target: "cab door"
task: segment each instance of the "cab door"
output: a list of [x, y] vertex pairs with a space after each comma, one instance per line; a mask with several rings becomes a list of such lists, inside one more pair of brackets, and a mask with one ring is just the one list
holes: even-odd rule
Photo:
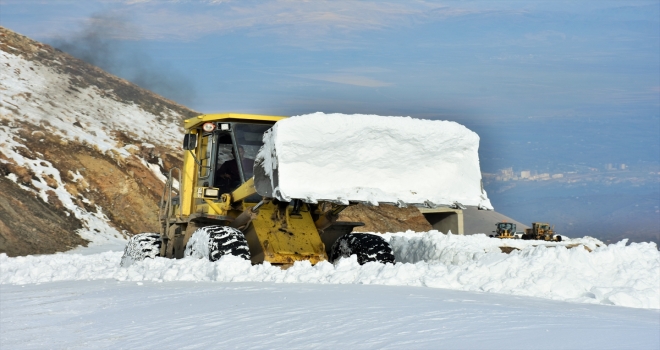
[[231, 192], [240, 186], [243, 182], [241, 174], [240, 164], [236, 161], [237, 157], [234, 136], [231, 131], [222, 131], [217, 134], [217, 139], [215, 151], [215, 162], [213, 178], [213, 187], [219, 188], [221, 193], [227, 193]]

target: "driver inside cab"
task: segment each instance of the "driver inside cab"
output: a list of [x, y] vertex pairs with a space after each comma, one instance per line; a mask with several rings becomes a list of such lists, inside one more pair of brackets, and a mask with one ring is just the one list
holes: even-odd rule
[[[215, 186], [228, 191], [235, 189], [242, 183], [242, 178], [241, 180], [237, 161], [235, 158], [226, 161], [222, 163], [215, 173], [214, 184]], [[243, 146], [238, 145], [238, 153], [244, 174], [247, 180], [253, 176], [254, 159], [246, 158], [245, 155], [245, 151]], [[234, 153], [232, 147], [232, 155]]]

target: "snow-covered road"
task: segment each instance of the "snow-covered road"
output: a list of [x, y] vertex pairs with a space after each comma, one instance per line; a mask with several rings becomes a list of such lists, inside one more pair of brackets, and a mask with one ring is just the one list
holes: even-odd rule
[[660, 311], [571, 303], [518, 296], [402, 286], [286, 284], [264, 282], [230, 283], [206, 282], [120, 282], [112, 280], [72, 281], [25, 285], [1, 285], [0, 343], [4, 349], [183, 348], [332, 348], [363, 349], [367, 348], [524, 349], [658, 349], [660, 345]]
[[[431, 231], [424, 233], [409, 232], [385, 235], [393, 247], [397, 264], [358, 264], [355, 256], [332, 263], [299, 262], [284, 270], [266, 263], [257, 265], [230, 255], [212, 263], [205, 259], [147, 259], [125, 268], [119, 266], [122, 252], [96, 245], [67, 254], [15, 257], [0, 254], [0, 344], [2, 348], [302, 348], [442, 348], [499, 349], [503, 348], [660, 349], [660, 253], [654, 243], [620, 243], [608, 245], [588, 237], [543, 246], [544, 242], [494, 239], [484, 235], [458, 236]], [[515, 250], [503, 254], [501, 245]]]

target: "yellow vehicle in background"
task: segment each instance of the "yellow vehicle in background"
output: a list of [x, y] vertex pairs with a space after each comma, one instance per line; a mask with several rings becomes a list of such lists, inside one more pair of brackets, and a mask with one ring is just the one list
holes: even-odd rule
[[505, 239], [521, 239], [523, 235], [521, 232], [516, 232], [516, 224], [507, 222], [497, 222], [496, 225], [496, 230], [494, 231], [495, 235], [490, 235], [490, 237]]
[[557, 241], [558, 242], [562, 241], [562, 237], [555, 232], [553, 227], [548, 223], [533, 222], [531, 228], [525, 229], [525, 233], [522, 237], [523, 239], [532, 240]]

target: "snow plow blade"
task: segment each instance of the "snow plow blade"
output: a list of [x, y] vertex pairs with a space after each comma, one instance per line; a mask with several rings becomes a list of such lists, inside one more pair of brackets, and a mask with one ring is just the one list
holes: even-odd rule
[[279, 120], [264, 136], [264, 145], [257, 156], [254, 169], [255, 188], [259, 195], [289, 202], [294, 199], [300, 199], [308, 203], [326, 201], [344, 204], [359, 202], [374, 205], [381, 203], [432, 207], [445, 206], [477, 206], [483, 209], [493, 209], [482, 186], [478, 154], [479, 136], [456, 122], [414, 119], [409, 117], [387, 117], [372, 115], [352, 115], [316, 113]]

